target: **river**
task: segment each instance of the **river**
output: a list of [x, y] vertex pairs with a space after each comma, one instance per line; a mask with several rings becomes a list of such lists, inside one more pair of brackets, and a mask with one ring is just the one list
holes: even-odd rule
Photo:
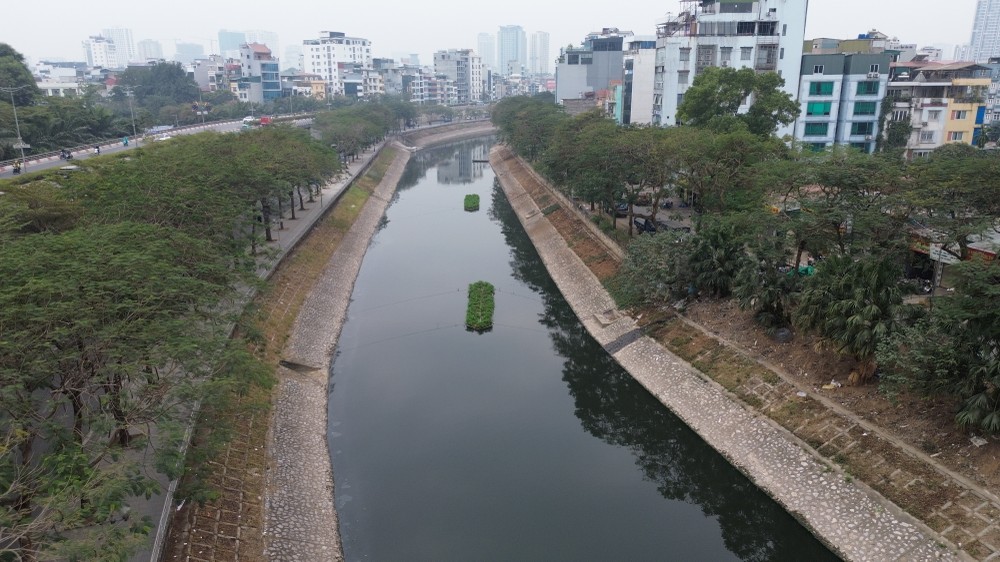
[[[365, 257], [331, 370], [328, 436], [336, 484], [335, 496], [347, 560], [837, 560], [806, 529], [706, 444], [621, 369], [587, 334], [559, 293], [497, 184], [485, 159], [493, 139], [474, 139], [420, 152], [413, 157]], [[480, 335], [464, 328], [467, 286], [480, 279], [497, 286], [494, 330]], [[463, 197], [471, 192], [481, 195], [481, 211], [464, 212]]]

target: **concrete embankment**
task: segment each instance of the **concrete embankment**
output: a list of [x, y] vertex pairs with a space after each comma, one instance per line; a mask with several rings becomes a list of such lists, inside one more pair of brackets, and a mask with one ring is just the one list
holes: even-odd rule
[[588, 331], [632, 376], [711, 445], [804, 524], [835, 552], [846, 559], [862, 561], [912, 560], [957, 560], [965, 557], [939, 545], [928, 528], [862, 484], [845, 477], [812, 454], [802, 442], [770, 420], [744, 407], [720, 386], [642, 333], [635, 320], [620, 311], [598, 280], [557, 231], [510, 170], [520, 162], [504, 147], [495, 147], [490, 156], [491, 163], [510, 202], [556, 284]]
[[266, 556], [271, 560], [343, 560], [334, 496], [334, 482], [326, 435], [327, 421], [328, 370], [347, 312], [356, 279], [369, 244], [387, 208], [412, 152], [433, 145], [490, 134], [494, 129], [488, 121], [450, 125], [405, 135], [393, 144], [398, 154], [331, 259], [305, 302], [283, 354], [284, 364], [279, 370], [279, 384], [275, 391], [273, 419], [268, 442], [270, 462], [266, 486], [265, 519]]

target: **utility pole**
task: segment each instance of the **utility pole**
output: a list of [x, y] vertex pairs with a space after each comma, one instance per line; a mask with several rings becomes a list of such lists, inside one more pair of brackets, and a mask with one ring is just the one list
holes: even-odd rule
[[124, 89], [128, 98], [133, 131], [133, 138], [138, 145], [139, 139], [137, 133], [134, 111], [132, 99], [133, 93], [132, 87], [126, 87]]
[[17, 143], [14, 148], [20, 148], [21, 158], [21, 165], [26, 168], [26, 162], [24, 150], [25, 146], [21, 137], [19, 129], [19, 121], [17, 116], [15, 100], [13, 94], [15, 92], [27, 86], [23, 85], [15, 88], [11, 87], [4, 87], [0, 89], [9, 93], [13, 110], [17, 137]]

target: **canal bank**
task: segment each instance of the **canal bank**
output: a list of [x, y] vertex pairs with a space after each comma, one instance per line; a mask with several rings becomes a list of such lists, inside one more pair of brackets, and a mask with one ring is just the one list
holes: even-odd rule
[[966, 557], [939, 545], [930, 529], [863, 485], [846, 477], [812, 454], [808, 446], [770, 420], [744, 407], [723, 389], [641, 332], [635, 320], [621, 313], [598, 280], [546, 218], [549, 207], [543, 212], [514, 176], [511, 168], [519, 163], [504, 147], [491, 152], [491, 162], [517, 215], [567, 301], [593, 337], [652, 394], [804, 524], [836, 552], [848, 560], [927, 560], [962, 559]]

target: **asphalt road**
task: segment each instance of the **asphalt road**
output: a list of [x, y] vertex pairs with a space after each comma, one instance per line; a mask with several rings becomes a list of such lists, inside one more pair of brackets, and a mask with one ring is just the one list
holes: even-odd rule
[[[62, 160], [57, 155], [34, 160], [27, 154], [27, 163], [22, 169], [22, 174], [70, 165], [77, 161], [95, 156], [93, 146], [85, 150], [73, 152], [73, 159], [69, 161]], [[185, 127], [171, 130], [158, 135], [157, 138], [193, 134], [209, 130], [213, 130], [221, 132], [233, 132], [241, 130], [242, 121], [225, 121]], [[105, 155], [132, 149], [136, 147], [159, 141], [150, 137], [144, 141], [138, 141], [133, 138], [127, 147], [120, 142], [101, 144], [101, 155]], [[13, 172], [10, 165], [4, 165], [0, 171], [0, 179], [13, 177]], [[300, 119], [293, 122], [298, 125], [311, 121], [310, 119]]]

